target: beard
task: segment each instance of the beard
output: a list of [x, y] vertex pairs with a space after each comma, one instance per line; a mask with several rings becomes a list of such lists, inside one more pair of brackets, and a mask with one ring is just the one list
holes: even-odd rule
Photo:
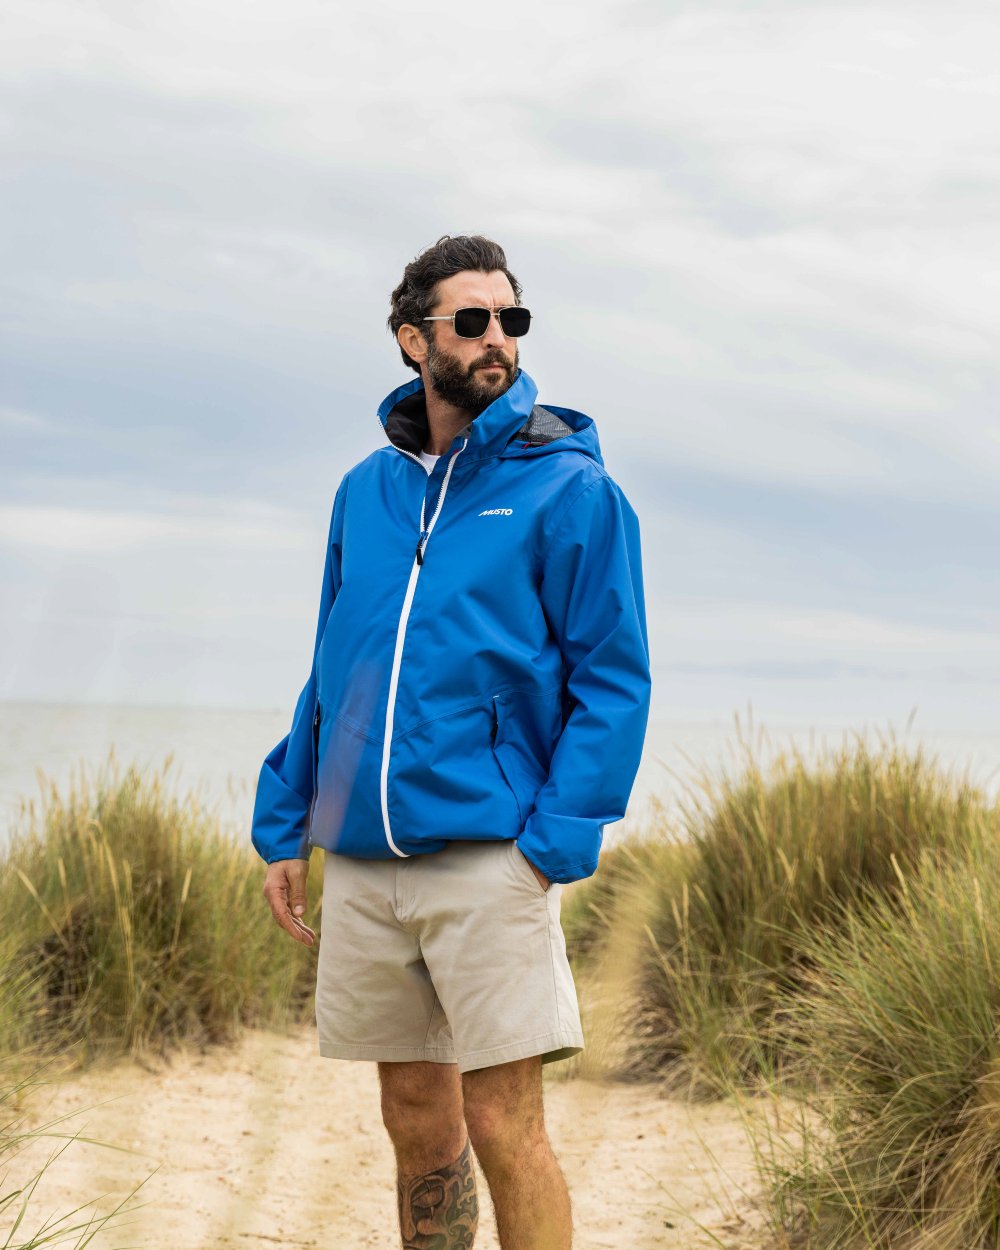
[[[440, 398], [477, 416], [512, 385], [518, 366], [518, 354], [516, 344], [512, 363], [499, 348], [489, 349], [466, 366], [457, 358], [429, 341], [426, 362], [430, 385]], [[504, 372], [495, 380], [482, 377], [477, 371], [483, 365], [497, 363]]]

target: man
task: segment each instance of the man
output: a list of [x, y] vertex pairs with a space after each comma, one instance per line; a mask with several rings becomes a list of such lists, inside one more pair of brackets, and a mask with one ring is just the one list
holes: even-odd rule
[[316, 936], [302, 920], [310, 847], [326, 851], [316, 1001], [321, 1055], [378, 1062], [383, 1119], [396, 1151], [399, 1219], [404, 1248], [455, 1250], [472, 1246], [479, 1215], [472, 1149], [488, 1182], [503, 1250], [563, 1250], [571, 1246], [571, 1210], [565, 1183], [543, 1123], [541, 1065], [579, 1052], [585, 1043], [559, 915], [561, 886], [595, 872], [605, 824], [622, 818], [639, 763], [649, 708], [650, 678], [637, 517], [603, 465], [594, 422], [576, 411], [535, 405], [536, 386], [519, 367], [518, 344], [531, 322], [501, 247], [480, 236], [444, 237], [410, 263], [392, 296], [389, 323], [405, 361], [420, 377], [392, 392], [377, 411], [383, 445], [343, 476], [333, 506], [311, 673], [296, 706], [290, 732], [265, 758], [258, 785], [251, 840], [268, 865], [264, 892], [275, 919], [291, 936], [311, 946]]

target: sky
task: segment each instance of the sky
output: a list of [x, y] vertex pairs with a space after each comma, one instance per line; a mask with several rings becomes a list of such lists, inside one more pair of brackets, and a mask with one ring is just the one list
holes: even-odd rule
[[375, 408], [409, 377], [385, 328], [389, 294], [408, 260], [443, 233], [484, 233], [502, 242], [534, 319], [521, 359], [547, 401], [594, 417], [606, 466], [640, 515], [655, 715], [676, 720], [727, 718], [744, 706], [775, 722], [901, 724], [910, 712], [927, 728], [995, 731], [1000, 687], [1000, 421], [1000, 134], [999, 9], [990, 4], [669, 1], [341, 6], [307, 0], [7, 1], [0, 59], [0, 699], [290, 709], [309, 672], [331, 500], [343, 473], [383, 442]]

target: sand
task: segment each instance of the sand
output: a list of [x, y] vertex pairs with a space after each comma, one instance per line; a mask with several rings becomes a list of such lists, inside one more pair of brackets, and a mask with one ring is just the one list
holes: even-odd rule
[[[253, 1247], [358, 1247], [398, 1250], [394, 1155], [380, 1118], [377, 1071], [374, 1063], [330, 1060], [317, 1055], [314, 1026], [304, 1026], [286, 1034], [252, 1030], [234, 1048], [185, 1049], [148, 1067], [124, 1060], [59, 1079], [35, 1091], [27, 1105], [34, 1123], [73, 1111], [64, 1129], [127, 1148], [126, 1152], [74, 1140], [44, 1177], [33, 1204], [32, 1230], [46, 1217], [99, 1198], [89, 1210], [106, 1211], [145, 1178], [126, 1222], [99, 1234], [92, 1247], [136, 1247], [145, 1250], [249, 1250]], [[690, 1250], [704, 1246], [757, 1247], [763, 1220], [755, 1200], [757, 1179], [740, 1109], [732, 1102], [694, 1103], [663, 1096], [655, 1085], [622, 1083], [567, 1074], [566, 1064], [545, 1067], [546, 1124], [573, 1200], [575, 1249]], [[499, 1250], [485, 1178], [477, 1171], [481, 1197], [477, 1250]], [[2, 1193], [41, 1157], [38, 1143], [15, 1161]]]

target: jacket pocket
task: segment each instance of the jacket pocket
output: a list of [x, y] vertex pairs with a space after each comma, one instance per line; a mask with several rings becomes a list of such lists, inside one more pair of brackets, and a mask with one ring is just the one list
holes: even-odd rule
[[524, 823], [524, 806], [510, 775], [504, 765], [503, 753], [498, 747], [498, 739], [506, 736], [502, 734], [501, 718], [502, 714], [501, 695], [494, 695], [492, 701], [493, 721], [491, 735], [491, 745], [492, 753], [504, 782], [510, 791], [517, 806], [519, 823], [522, 828]]
[[320, 708], [317, 701], [314, 713], [311, 736], [312, 788], [312, 793], [307, 820], [307, 827], [309, 831], [309, 846], [313, 846], [312, 837], [313, 819], [315, 810], [318, 781], [318, 763], [319, 745], [318, 741], [321, 716]]
[[560, 687], [544, 691], [508, 690], [493, 696], [495, 727], [493, 746], [494, 755], [517, 802], [523, 826], [534, 804], [537, 794], [547, 779], [550, 760], [558, 740], [562, 722], [562, 709]]
[[492, 698], [484, 695], [477, 703], [460, 707], [421, 724], [393, 739], [388, 777], [388, 817], [397, 843], [436, 840], [468, 840], [516, 837], [522, 830], [519, 805], [492, 748], [495, 721]]

